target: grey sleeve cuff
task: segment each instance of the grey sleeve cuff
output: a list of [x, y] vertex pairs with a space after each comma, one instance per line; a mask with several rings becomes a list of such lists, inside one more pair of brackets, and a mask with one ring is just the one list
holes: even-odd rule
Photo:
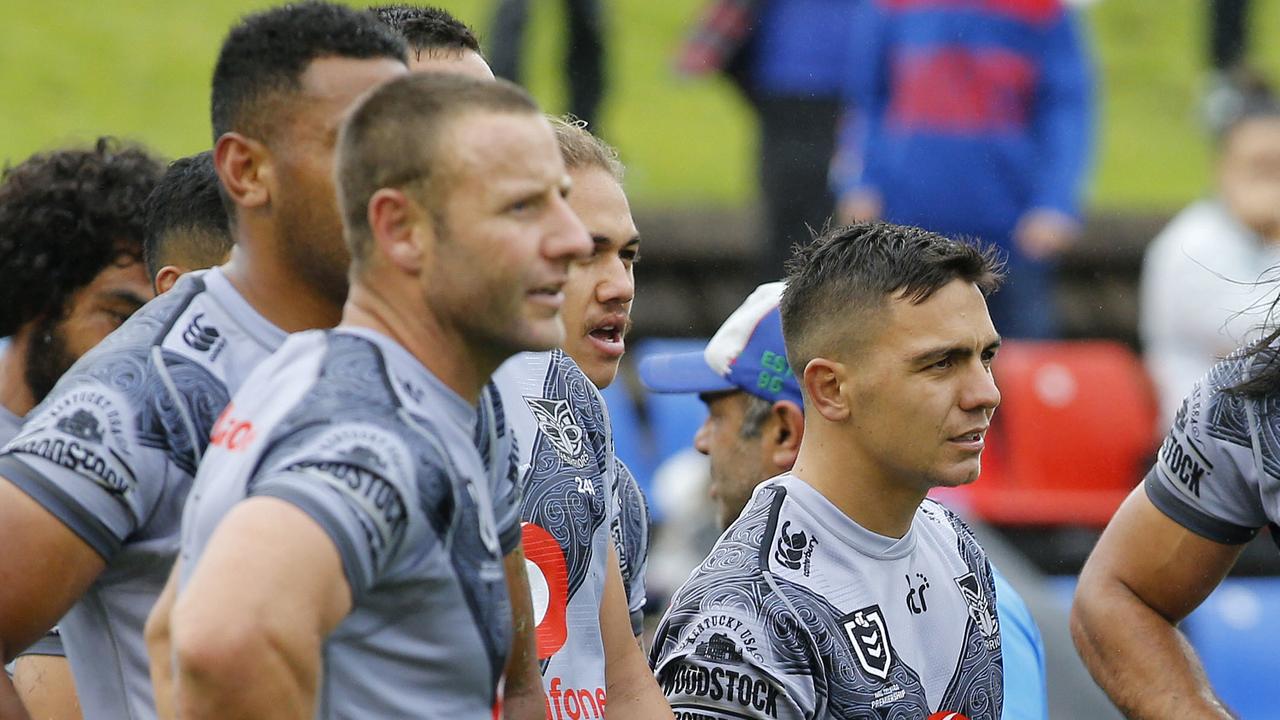
[[121, 547], [123, 541], [112, 532], [105, 523], [73, 498], [67, 491], [10, 453], [0, 457], [0, 476], [8, 480], [47, 510], [79, 537], [106, 561], [110, 560]]
[[29, 656], [46, 656], [65, 657], [66, 653], [58, 629], [55, 627], [26, 649], [18, 653], [16, 657]]
[[1185, 501], [1176, 491], [1171, 489], [1161, 481], [1157, 474], [1157, 470], [1153, 468], [1148, 474], [1144, 482], [1144, 488], [1149, 499], [1155, 507], [1175, 522], [1194, 533], [1212, 541], [1225, 544], [1236, 545], [1247, 543], [1257, 534], [1259, 528], [1251, 528], [1234, 524], [1212, 516]]
[[278, 483], [272, 483], [264, 485], [260, 485], [251, 492], [251, 496], [264, 496], [273, 497], [293, 504], [317, 522], [334, 544], [339, 553], [354, 604], [363, 594], [371, 583], [366, 579], [365, 566], [359, 550], [351, 540], [341, 520], [330, 507], [310, 494], [288, 484]]

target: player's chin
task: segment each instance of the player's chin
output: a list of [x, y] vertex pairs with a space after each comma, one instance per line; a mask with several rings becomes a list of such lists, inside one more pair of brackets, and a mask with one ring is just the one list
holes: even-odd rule
[[938, 487], [958, 487], [970, 484], [976, 481], [980, 475], [981, 467], [980, 458], [976, 457], [957, 463], [947, 468], [935, 475]]
[[532, 318], [525, 318], [518, 329], [513, 333], [515, 340], [515, 347], [523, 351], [546, 351], [561, 347], [565, 339], [565, 332], [563, 322], [558, 314], [550, 317]]
[[583, 356], [583, 361], [579, 363], [582, 370], [597, 388], [603, 389], [610, 385], [616, 378], [620, 362], [620, 358], [606, 357], [600, 357], [592, 352], [584, 355], [573, 354], [575, 360]]

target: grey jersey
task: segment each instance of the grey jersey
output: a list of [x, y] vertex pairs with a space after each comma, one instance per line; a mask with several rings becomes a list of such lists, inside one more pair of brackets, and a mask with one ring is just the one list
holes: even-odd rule
[[935, 713], [960, 713], [973, 720], [999, 720], [1002, 702], [1001, 644], [992, 575], [982, 549], [962, 522], [940, 505], [927, 499], [916, 512], [910, 530], [900, 540], [877, 535], [854, 523], [813, 488], [795, 476], [783, 475], [759, 486], [747, 506], [676, 595], [654, 638], [652, 657], [658, 679], [678, 718], [741, 719], [919, 720]]
[[215, 528], [236, 503], [248, 497], [265, 496], [288, 501], [310, 516], [326, 533], [338, 551], [353, 600], [352, 609], [323, 643], [324, 669], [318, 696], [317, 718], [490, 718], [511, 638], [510, 608], [488, 472], [476, 446], [476, 408], [442, 384], [399, 344], [370, 330], [348, 328], [296, 334], [249, 378], [216, 425], [207, 459], [201, 466], [183, 517], [180, 593], [185, 589]]
[[18, 432], [24, 420], [2, 405], [0, 405], [0, 445], [7, 444]]
[[613, 537], [619, 560], [620, 570], [626, 591], [633, 634], [640, 635], [643, 630], [644, 609], [647, 599], [645, 585], [650, 531], [648, 505], [636, 479], [627, 466], [618, 459], [616, 465], [618, 480], [617, 502], [619, 507], [613, 527]]
[[558, 349], [550, 352], [516, 354], [493, 375], [519, 445], [524, 495], [522, 504], [523, 540], [537, 625], [537, 649], [552, 716], [603, 717], [606, 700], [603, 644], [599, 616], [608, 569], [607, 564], [617, 506], [617, 481], [609, 419], [599, 391], [571, 359]]
[[214, 421], [250, 369], [282, 342], [285, 334], [256, 313], [217, 269], [185, 276], [170, 292], [155, 299], [76, 363], [41, 404], [28, 415], [21, 431], [0, 453], [0, 473], [64, 523], [107, 562], [104, 571], [60, 623], [85, 717], [90, 720], [146, 719], [155, 715], [143, 629], [147, 615], [164, 585], [177, 550], [181, 509]]
[[1217, 364], [1194, 388], [1183, 403], [1144, 483], [1149, 500], [1163, 513], [1191, 531], [1216, 542], [1232, 544], [1246, 543], [1265, 525], [1280, 522], [1280, 394], [1272, 393], [1261, 399], [1250, 399], [1229, 393], [1227, 389], [1245, 379], [1250, 367], [1265, 365], [1277, 351], [1273, 349], [1254, 359], [1236, 354]]

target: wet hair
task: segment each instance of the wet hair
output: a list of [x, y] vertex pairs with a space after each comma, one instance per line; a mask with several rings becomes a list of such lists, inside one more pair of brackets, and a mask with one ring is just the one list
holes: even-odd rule
[[626, 170], [619, 158], [617, 150], [587, 130], [587, 122], [570, 115], [559, 117], [548, 117], [553, 129], [566, 167], [570, 171], [595, 167], [606, 171], [621, 185]]
[[360, 59], [388, 58], [405, 63], [407, 52], [404, 40], [370, 13], [325, 2], [310, 1], [280, 6], [246, 16], [226, 35], [217, 60], [212, 81], [211, 114], [214, 140], [231, 130], [262, 138], [277, 119], [271, 111], [278, 100], [301, 90], [303, 75], [312, 61], [329, 57]]
[[219, 182], [209, 150], [196, 155], [178, 159], [170, 164], [144, 205], [145, 228], [144, 253], [149, 278], [154, 278], [164, 265], [180, 265], [191, 269], [209, 267], [222, 263], [233, 246], [229, 225], [229, 219], [220, 196]]
[[417, 185], [416, 193], [439, 224], [438, 189], [446, 188], [451, 154], [439, 141], [457, 117], [474, 112], [540, 114], [536, 102], [523, 89], [503, 80], [484, 81], [449, 73], [415, 73], [392, 80], [373, 91], [355, 108], [340, 131], [337, 156], [338, 195], [346, 237], [354, 267], [360, 268], [372, 245], [367, 209], [370, 198], [380, 189]]
[[36, 319], [59, 320], [65, 314], [70, 297], [110, 266], [143, 260], [143, 206], [163, 172], [163, 163], [141, 146], [102, 136], [90, 149], [66, 149], [34, 155], [17, 166], [6, 167], [0, 177], [0, 336], [11, 336], [22, 326]]
[[422, 53], [447, 52], [458, 53], [470, 51], [483, 55], [479, 41], [471, 29], [447, 11], [438, 7], [401, 4], [370, 6], [369, 11], [404, 39], [417, 57]]
[[811, 359], [845, 346], [865, 323], [866, 311], [883, 308], [894, 295], [916, 304], [922, 303], [947, 284], [958, 279], [974, 283], [985, 295], [995, 291], [1003, 277], [1003, 266], [993, 247], [955, 240], [919, 228], [882, 222], [866, 222], [828, 229], [809, 244], [797, 247], [787, 265], [786, 285], [780, 305], [786, 350], [792, 370], [799, 378]]

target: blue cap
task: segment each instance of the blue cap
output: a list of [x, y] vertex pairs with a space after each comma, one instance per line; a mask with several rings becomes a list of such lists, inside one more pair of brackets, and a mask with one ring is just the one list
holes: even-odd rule
[[724, 323], [701, 352], [658, 355], [641, 360], [638, 369], [641, 380], [650, 391], [662, 393], [709, 393], [741, 390], [771, 402], [787, 400], [803, 406], [801, 389], [787, 362], [779, 308], [784, 282], [761, 284]]

